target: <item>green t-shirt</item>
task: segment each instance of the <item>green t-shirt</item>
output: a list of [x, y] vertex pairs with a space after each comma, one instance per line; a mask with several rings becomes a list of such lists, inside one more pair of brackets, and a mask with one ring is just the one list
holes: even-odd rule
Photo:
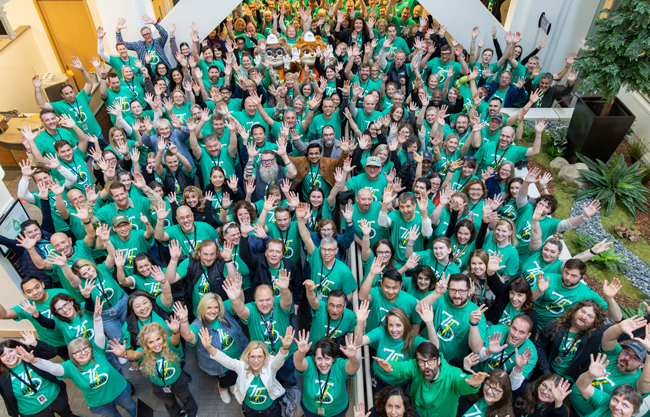
[[94, 346], [92, 356], [93, 360], [84, 365], [79, 365], [81, 369], [80, 371], [73, 362], [69, 360], [61, 364], [64, 369], [64, 375], [58, 378], [62, 380], [66, 378], [71, 379], [75, 385], [80, 389], [84, 396], [84, 400], [89, 407], [96, 407], [110, 403], [116, 399], [124, 390], [127, 386], [127, 381], [106, 359], [104, 350]]
[[[515, 224], [517, 231], [517, 236], [518, 244], [517, 249], [520, 255], [524, 254], [528, 252], [528, 248], [531, 238], [531, 227], [534, 208], [532, 204], [528, 203], [518, 209], [518, 215]], [[542, 219], [539, 222], [542, 233], [542, 242], [546, 241], [547, 238], [557, 231], [557, 228], [561, 220], [547, 216]]]
[[36, 136], [35, 141], [36, 146], [44, 157], [48, 155], [53, 156], [57, 155], [54, 147], [54, 143], [59, 140], [66, 140], [73, 148], [77, 146], [79, 141], [76, 135], [67, 129], [61, 128], [57, 128], [57, 134], [53, 135], [44, 130]]
[[388, 229], [378, 225], [378, 217], [381, 210], [381, 203], [377, 201], [373, 201], [367, 213], [363, 213], [360, 209], [358, 203], [354, 205], [353, 220], [355, 227], [355, 234], [359, 239], [363, 239], [363, 233], [361, 227], [361, 220], [366, 220], [371, 229], [369, 237], [370, 241], [370, 247], [372, 248], [376, 242], [388, 236]]
[[359, 190], [365, 188], [370, 190], [375, 202], [382, 202], [384, 189], [388, 184], [385, 176], [380, 174], [376, 180], [370, 180], [365, 172], [361, 174], [354, 176], [345, 183], [345, 185], [349, 191], [353, 191], [357, 195]]
[[[462, 307], [456, 307], [452, 303], [446, 293], [436, 301], [432, 306], [434, 313], [434, 323], [440, 343], [440, 352], [447, 358], [463, 358], [469, 354], [469, 346], [468, 342], [469, 338], [470, 324], [469, 320], [471, 312], [478, 309], [477, 305], [469, 301]], [[486, 320], [483, 316], [478, 325], [481, 336], [483, 340], [487, 340], [486, 329]]]
[[91, 291], [91, 296], [94, 300], [97, 296], [104, 302], [103, 311], [111, 310], [124, 295], [124, 291], [117, 281], [113, 277], [114, 268], [108, 268], [105, 263], [103, 263], [98, 265], [98, 271], [97, 276], [95, 279], [95, 288]]
[[[611, 395], [614, 389], [618, 386], [626, 384], [636, 387], [637, 381], [641, 374], [643, 369], [638, 369], [633, 373], [623, 373], [618, 370], [617, 364], [619, 355], [623, 349], [617, 342], [616, 346], [612, 349], [603, 353], [607, 356], [609, 363], [605, 370], [610, 374], [603, 377], [597, 378], [590, 383], [594, 389], [605, 394]], [[593, 410], [588, 401], [584, 399], [576, 388], [576, 394], [570, 393], [571, 405], [580, 417], [586, 416]]]
[[448, 275], [460, 273], [460, 270], [456, 264], [450, 262], [444, 265], [437, 260], [434, 255], [432, 250], [423, 250], [425, 251], [415, 252], [415, 253], [420, 256], [420, 265], [426, 265], [430, 266], [433, 271], [435, 275], [437, 280], [440, 280], [444, 274]]
[[445, 153], [442, 149], [440, 153], [441, 159], [435, 163], [433, 167], [436, 171], [440, 173], [444, 181], [447, 174], [447, 171], [451, 163], [461, 158], [461, 154], [459, 149], [458, 149], [450, 154]]
[[[92, 183], [92, 177], [86, 163], [87, 153], [83, 152], [77, 147], [73, 151], [73, 157], [70, 162], [66, 162], [59, 158], [61, 165], [69, 170], [77, 177], [77, 183], [71, 188], [81, 190], [85, 195], [85, 185], [88, 185]], [[66, 179], [56, 170], [51, 170], [53, 178], [62, 182]]]
[[[366, 336], [370, 339], [369, 346], [377, 350], [377, 357], [390, 362], [402, 362], [410, 360], [415, 357], [415, 349], [426, 340], [420, 336], [415, 335], [412, 345], [408, 351], [404, 351], [404, 340], [396, 340], [389, 334], [383, 326], [373, 328]], [[386, 372], [378, 365], [377, 361], [373, 361], [372, 367], [375, 373], [381, 380], [390, 385], [403, 386], [410, 380], [397, 378]]]
[[[19, 305], [10, 308], [16, 313], [17, 317], [14, 321], [18, 322], [22, 320], [28, 320], [34, 327], [37, 331], [39, 339], [55, 347], [65, 346], [66, 343], [61, 333], [55, 329], [47, 329], [43, 327], [33, 318], [31, 314], [26, 313]], [[43, 302], [33, 302], [38, 310], [45, 318], [54, 319], [50, 308], [50, 302], [52, 298], [58, 294], [62, 294], [71, 295], [66, 290], [53, 288], [51, 289], [46, 289], [45, 291], [48, 295], [47, 299]]]
[[[504, 350], [499, 353], [493, 355], [488, 360], [481, 362], [476, 366], [479, 371], [485, 372], [489, 372], [495, 369], [501, 369], [509, 374], [516, 365], [515, 358], [515, 350], [518, 349], [520, 353], [529, 347], [533, 353], [528, 365], [523, 366], [523, 375], [527, 378], [532, 372], [538, 360], [537, 351], [533, 341], [526, 339], [520, 346], [516, 347], [512, 346], [508, 340], [509, 326], [505, 325], [492, 325], [487, 330], [487, 334], [489, 338], [496, 333], [501, 332], [500, 345], [508, 345]], [[489, 344], [489, 340], [485, 338], [485, 349]], [[533, 328], [532, 332], [536, 331]]]
[[512, 244], [509, 244], [504, 247], [499, 247], [497, 242], [493, 242], [493, 232], [488, 232], [485, 238], [485, 241], [482, 248], [491, 255], [495, 255], [498, 251], [503, 258], [501, 264], [507, 266], [500, 271], [500, 275], [515, 276], [519, 268], [519, 254]]
[[382, 323], [384, 323], [386, 314], [393, 308], [398, 307], [402, 309], [410, 319], [411, 323], [421, 323], [422, 319], [415, 309], [418, 301], [412, 296], [404, 291], [400, 291], [396, 299], [392, 302], [386, 299], [382, 289], [375, 287], [370, 290], [371, 301], [370, 304], [370, 311], [366, 325], [366, 329], [371, 330], [382, 326]]
[[[269, 313], [262, 315], [254, 302], [247, 303], [246, 306], [250, 312], [248, 320], [242, 320], [243, 323], [248, 326], [251, 341], [256, 340], [261, 341], [265, 343], [271, 355], [276, 355], [282, 347], [282, 341], [279, 336], [284, 335], [291, 321], [291, 316], [290, 311], [284, 310], [281, 306], [281, 298], [275, 298], [273, 308]], [[295, 343], [292, 343], [288, 356], [291, 356], [296, 349]]]
[[482, 396], [477, 402], [472, 405], [469, 409], [462, 417], [481, 417], [486, 416], [490, 405], [486, 403], [485, 399]]
[[215, 157], [211, 156], [203, 147], [200, 159], [196, 161], [197, 165], [200, 167], [204, 184], [210, 184], [210, 174], [213, 167], [218, 166], [224, 169], [226, 181], [230, 178], [230, 176], [235, 174], [235, 169], [236, 163], [235, 159], [231, 156], [227, 146], [222, 146], [219, 156]]
[[540, 249], [531, 254], [530, 251], [528, 257], [522, 259], [517, 273], [513, 278], [525, 278], [531, 286], [532, 291], [537, 289], [537, 280], [540, 273], [549, 274], [547, 273], [560, 274], [563, 263], [561, 260], [557, 259], [550, 263], [543, 261], [542, 249]]
[[334, 290], [341, 290], [347, 295], [353, 292], [357, 287], [356, 282], [349, 267], [342, 261], [335, 259], [331, 268], [325, 267], [322, 260], [320, 247], [315, 247], [314, 252], [306, 258], [311, 266], [311, 273], [310, 278], [316, 285], [316, 294], [319, 299], [326, 299], [329, 293]]
[[268, 409], [273, 404], [273, 400], [270, 398], [268, 390], [264, 385], [259, 375], [256, 375], [253, 379], [248, 389], [244, 398], [244, 404], [254, 410], [260, 411]]
[[78, 337], [84, 337], [94, 342], [93, 314], [82, 308], [80, 313], [75, 316], [69, 323], [64, 322], [57, 318], [55, 318], [55, 329], [62, 334], [66, 345]]
[[511, 199], [511, 200], [504, 202], [498, 210], [498, 213], [500, 217], [512, 220], [512, 221], [516, 221], [518, 215], [518, 211], [516, 205], [516, 199]]
[[319, 414], [317, 409], [321, 408], [325, 410], [323, 415], [328, 416], [334, 416], [340, 414], [348, 407], [349, 399], [346, 387], [346, 380], [350, 378], [345, 369], [348, 359], [336, 358], [327, 376], [321, 374], [316, 365], [312, 356], [305, 358], [308, 364], [307, 369], [303, 372], [297, 371], [297, 375], [304, 375], [303, 403], [307, 410], [314, 414]]
[[90, 97], [83, 88], [76, 96], [75, 102], [69, 103], [64, 100], [50, 103], [53, 109], [55, 114], [65, 114], [72, 118], [80, 129], [85, 133], [93, 135], [98, 137], [102, 135], [101, 128], [95, 119], [94, 114], [90, 105]]
[[549, 287], [535, 302], [535, 308], [538, 315], [539, 329], [541, 330], [551, 321], [556, 319], [571, 308], [575, 303], [585, 299], [591, 299], [598, 303], [607, 311], [607, 304], [600, 295], [588, 287], [584, 282], [579, 282], [574, 288], [568, 288], [564, 286], [561, 274], [548, 274], [549, 283]]
[[151, 202], [147, 197], [139, 197], [132, 195], [130, 198], [130, 205], [125, 209], [118, 209], [116, 203], [112, 202], [112, 201], [102, 206], [100, 198], [95, 204], [95, 215], [101, 222], [111, 225], [113, 217], [118, 214], [123, 214], [128, 218], [131, 225], [131, 230], [144, 230], [147, 228], [140, 218], [140, 214], [146, 214], [150, 212]]
[[319, 302], [319, 307], [316, 311], [312, 311], [312, 321], [309, 340], [312, 345], [312, 351], [316, 342], [325, 337], [335, 339], [349, 333], [353, 333], [356, 326], [356, 315], [351, 309], [344, 309], [343, 314], [338, 320], [330, 320], [327, 310], [327, 300], [323, 300]]
[[354, 118], [354, 120], [361, 132], [363, 132], [369, 128], [369, 124], [376, 121], [383, 116], [383, 113], [375, 110], [371, 115], [366, 114], [364, 109], [358, 109], [357, 114]]
[[[311, 215], [307, 219], [307, 225], [306, 223], [307, 229], [313, 232], [316, 232], [319, 221], [317, 220], [319, 211], [317, 207], [311, 210]], [[333, 208], [329, 204], [326, 196], [323, 202], [322, 207], [320, 211], [321, 213], [321, 219], [332, 219]]]
[[122, 74], [122, 66], [126, 65], [130, 66], [136, 76], [143, 76], [140, 70], [135, 64], [137, 59], [130, 56], [128, 58], [126, 61], [121, 58], [121, 56], [110, 56], [107, 64], [112, 67], [119, 76], [121, 80], [123, 79]]
[[412, 277], [404, 277], [403, 285], [402, 290], [414, 297], [418, 302], [420, 301], [433, 292], [433, 290], [424, 293], [419, 290], [413, 283]]
[[[162, 294], [161, 284], [152, 277], [154, 276], [144, 277], [134, 273], [128, 277], [130, 277], [133, 280], [134, 284], [132, 288], [143, 291], [149, 294], [155, 298]], [[166, 270], [166, 268], [163, 268], [163, 274]]]
[[[399, 210], [395, 210], [388, 215], [392, 225], [388, 226], [390, 239], [392, 245], [395, 250], [395, 259], [401, 268], [407, 260], [406, 250], [409, 239], [409, 233], [412, 227], [417, 226], [420, 230], [422, 227], [422, 216], [414, 213], [414, 218], [409, 221], [407, 221]], [[421, 237], [414, 242], [413, 251], [417, 252], [423, 250], [423, 238]]]
[[[245, 111], [241, 111], [231, 110], [229, 106], [229, 111], [236, 111], [231, 115], [239, 122], [249, 135], [249, 140], [251, 140], [251, 129], [254, 125], [259, 124], [265, 127], [267, 135], [269, 131], [269, 126], [262, 118], [258, 112], [251, 118]], [[241, 144], [241, 137], [238, 136], [240, 141]], [[231, 104], [233, 101], [231, 98]], [[241, 107], [241, 102], [239, 104]]]
[[[208, 280], [207, 268], [205, 266], [201, 265], [203, 272], [200, 277], [197, 281], [192, 290], [192, 300], [194, 313], [196, 316], [196, 312], [199, 303], [202, 296], [210, 292], [211, 292], [210, 284]], [[189, 266], [190, 258], [187, 258], [178, 265], [177, 269], [177, 273], [183, 280], [187, 275], [187, 270]]]
[[[110, 88], [106, 89], [106, 99], [104, 99], [105, 105], [110, 106], [117, 105], [121, 109], [123, 113], [130, 113], [130, 102], [135, 98], [133, 92], [127, 87], [122, 80], [119, 91], [115, 91]], [[111, 121], [115, 126], [116, 119], [114, 115], [110, 114]], [[130, 84], [133, 86], [133, 83]]]
[[[168, 327], [164, 319], [154, 311], [152, 310], [148, 318], [143, 321], [138, 318], [136, 321], [137, 328], [140, 330], [147, 324], [156, 323], [160, 324], [161, 326], [171, 334], [171, 332]], [[122, 324], [121, 333], [121, 340], [122, 342], [126, 341], [126, 345], [127, 349], [132, 348], [131, 341], [131, 335], [128, 329], [128, 323], [126, 322]], [[162, 301], [159, 295], [154, 302], [164, 311], [171, 314], [173, 311], [172, 309], [165, 306]], [[182, 356], [182, 350], [181, 353]]]
[[331, 188], [332, 188], [322, 175], [320, 163], [318, 166], [313, 166], [310, 162], [308, 172], [305, 178], [303, 179], [301, 187], [303, 200], [308, 201], [308, 195], [312, 188], [317, 187], [321, 188], [323, 190], [324, 198], [324, 204], [327, 204], [327, 200], [330, 194]]
[[[373, 81], [370, 77], [364, 82], [361, 81], [358, 75], [354, 74], [352, 82], [352, 85], [359, 85], [359, 87], [363, 88], [363, 92], [358, 97], [359, 102], [362, 102], [365, 96], [369, 94], [371, 90], [375, 89], [378, 91], [380, 91], [382, 84], [382, 80], [380, 79]], [[364, 112], [361, 108], [358, 112]]]
[[[183, 356], [183, 350], [180, 341], [176, 347], [171, 342], [171, 335], [167, 341], [167, 345], [171, 351], [177, 354], [179, 358], [178, 362], [167, 361], [160, 353], [156, 353], [156, 372], [154, 375], [150, 375], [150, 379], [153, 384], [160, 386], [170, 386], [179, 378], [182, 372], [180, 365], [180, 360]], [[142, 347], [140, 347], [136, 350], [144, 353]], [[142, 357], [141, 359], [135, 362], [142, 362]]]
[[525, 159], [528, 148], [510, 144], [507, 149], [503, 150], [498, 148], [500, 142], [496, 141], [492, 141], [481, 146], [476, 154], [477, 161], [479, 165], [479, 172], [481, 172], [489, 167], [496, 169], [505, 161], [509, 161], [515, 164]]
[[509, 326], [514, 318], [518, 315], [522, 314], [526, 314], [525, 312], [518, 310], [517, 311], [509, 301], [503, 312], [498, 322], [499, 325], [505, 325]]
[[144, 238], [145, 230], [137, 230], [131, 231], [130, 237], [126, 241], [122, 240], [117, 234], [110, 235], [110, 240], [116, 250], [125, 250], [125, 261], [124, 270], [125, 276], [134, 275], [135, 259], [138, 253], [150, 251], [149, 250], [153, 247], [155, 242], [153, 235], [148, 239]]
[[[77, 288], [73, 288], [65, 276], [61, 267], [53, 264], [50, 271], [46, 270], [45, 272], [52, 277], [52, 282], [60, 282], [64, 290], [65, 290], [80, 303], [84, 302], [83, 297]], [[66, 259], [69, 267], [72, 267], [73, 263], [78, 259], [82, 259], [93, 260], [93, 253], [92, 248], [88, 247], [83, 240], [77, 240], [74, 246], [74, 251], [71, 257]]]
[[180, 225], [174, 225], [164, 230], [169, 235], [169, 241], [162, 244], [166, 246], [173, 240], [178, 240], [183, 256], [187, 256], [191, 255], [195, 248], [203, 241], [209, 239], [217, 240], [218, 234], [214, 228], [205, 222], [195, 221], [194, 224], [194, 231], [185, 233]]
[[451, 244], [452, 254], [452, 261], [462, 272], [467, 267], [470, 259], [470, 255], [475, 249], [475, 240], [464, 244], [460, 244], [457, 239], [457, 235], [455, 233], [450, 240]]
[[[332, 126], [334, 129], [336, 138], [340, 138], [342, 134], [341, 129], [343, 122], [338, 112], [332, 114], [331, 119], [326, 119], [324, 114], [319, 114], [314, 117], [310, 126], [309, 134], [315, 134], [318, 138], [322, 138], [322, 131], [325, 126], [328, 125]], [[335, 84], [334, 87], [335, 90]]]
[[279, 239], [283, 242], [284, 252], [282, 256], [297, 264], [300, 260], [301, 254], [301, 245], [302, 241], [299, 233], [297, 221], [291, 221], [288, 230], [282, 232], [278, 227], [275, 221], [271, 223], [267, 222], [268, 230], [268, 237]]
[[[57, 398], [61, 388], [56, 384], [38, 375], [33, 369], [26, 366], [24, 362], [22, 362], [16, 366], [10, 369], [12, 373], [9, 374], [13, 393], [17, 403], [19, 414], [21, 416], [38, 414], [51, 405]], [[43, 403], [38, 398], [45, 399]], [[36, 392], [33, 388], [32, 387], [36, 388]]]
[[427, 64], [427, 71], [431, 74], [438, 74], [440, 81], [440, 86], [444, 85], [447, 75], [447, 71], [449, 67], [452, 67], [454, 72], [454, 79], [449, 82], [451, 86], [460, 75], [462, 68], [460, 63], [453, 61], [451, 61], [446, 64], [444, 64], [441, 58], [437, 57], [430, 60]]
[[552, 370], [572, 382], [576, 382], [571, 377], [566, 374], [566, 371], [573, 360], [578, 349], [581, 343], [581, 339], [577, 333], [568, 332], [567, 336], [563, 338], [557, 356], [551, 363]]
[[[239, 254], [239, 244], [233, 248], [233, 251], [231, 257], [236, 270], [241, 274], [242, 278], [242, 289], [247, 290], [251, 287], [250, 272], [248, 266], [241, 258]], [[223, 273], [225, 277], [228, 273], [226, 264], [224, 266]]]
[[418, 413], [423, 417], [444, 417], [456, 415], [460, 396], [476, 393], [481, 388], [474, 388], [465, 381], [470, 377], [459, 368], [449, 365], [441, 354], [440, 372], [436, 380], [432, 382], [427, 381], [419, 368], [415, 359], [403, 362], [397, 362], [393, 364], [393, 376], [402, 379], [412, 379], [410, 396]]

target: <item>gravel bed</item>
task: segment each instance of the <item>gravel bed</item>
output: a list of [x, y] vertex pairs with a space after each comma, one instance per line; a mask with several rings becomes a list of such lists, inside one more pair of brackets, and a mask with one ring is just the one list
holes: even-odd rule
[[[626, 255], [625, 261], [627, 268], [622, 271], [623, 275], [636, 287], [649, 297], [650, 295], [650, 266], [629, 250], [618, 240], [604, 229], [600, 220], [600, 213], [596, 213], [593, 217], [576, 228], [577, 233], [584, 233], [593, 238], [596, 243], [605, 239], [611, 239], [614, 243], [614, 248], [615, 252]], [[579, 216], [582, 212], [583, 203], [589, 204], [591, 200], [585, 200], [574, 202], [571, 211], [571, 216]]]

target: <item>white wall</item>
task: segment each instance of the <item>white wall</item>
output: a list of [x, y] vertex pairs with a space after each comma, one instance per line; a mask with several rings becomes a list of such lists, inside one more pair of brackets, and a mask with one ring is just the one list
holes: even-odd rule
[[[104, 40], [104, 48], [109, 54], [116, 55], [115, 45], [116, 41], [115, 30], [116, 25], [119, 18], [126, 18], [126, 29], [122, 30], [122, 36], [125, 41], [134, 41], [141, 40], [140, 30], [145, 24], [141, 17], [145, 14], [154, 17], [154, 9], [151, 1], [135, 0], [87, 0], [90, 8], [91, 3], [96, 8], [98, 15], [97, 17], [93, 16], [95, 22], [95, 26], [103, 26], [106, 33]], [[154, 37], [158, 36], [154, 29]], [[131, 53], [134, 57], [137, 55], [133, 52]]]
[[[33, 36], [35, 40], [38, 49], [24, 52], [31, 54], [37, 53], [41, 55], [46, 68], [43, 72], [61, 73], [62, 71], [59, 65], [35, 6], [32, 0], [11, 0], [3, 6], [13, 30], [22, 25], [26, 25], [31, 26]], [[0, 62], [3, 66], [8, 64], [5, 62]]]

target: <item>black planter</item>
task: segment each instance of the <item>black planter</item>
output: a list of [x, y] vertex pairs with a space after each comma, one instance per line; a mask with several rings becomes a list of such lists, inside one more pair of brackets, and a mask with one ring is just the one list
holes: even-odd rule
[[570, 123], [567, 134], [568, 146], [564, 157], [571, 163], [578, 162], [576, 152], [593, 159], [599, 159], [604, 162], [608, 161], [622, 141], [635, 120], [635, 116], [630, 111], [620, 100], [616, 99], [608, 115], [603, 117], [599, 115], [606, 101], [597, 97], [592, 98], [579, 98]]

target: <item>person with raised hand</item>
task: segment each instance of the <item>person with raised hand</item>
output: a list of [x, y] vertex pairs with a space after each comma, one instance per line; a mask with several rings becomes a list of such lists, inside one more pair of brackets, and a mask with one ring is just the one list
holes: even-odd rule
[[[606, 368], [607, 374], [597, 378], [591, 384], [594, 388], [607, 394], [611, 394], [617, 386], [625, 384], [637, 387], [637, 382], [641, 377], [647, 355], [647, 350], [643, 343], [635, 338], [633, 332], [639, 329], [644, 329], [648, 322], [642, 317], [634, 316], [608, 328], [603, 334], [600, 350], [608, 362]], [[580, 391], [575, 388], [570, 397], [572, 406], [580, 417], [584, 417], [593, 411], [591, 404], [582, 396]], [[618, 340], [623, 334], [632, 339], [623, 345], [619, 344]]]
[[423, 342], [415, 349], [415, 358], [408, 361], [392, 363], [380, 358], [374, 357], [382, 369], [393, 377], [411, 380], [411, 395], [416, 409], [421, 416], [451, 416], [456, 415], [460, 397], [478, 392], [481, 385], [488, 375], [482, 372], [475, 373], [470, 376], [448, 363], [434, 344], [430, 342]]
[[209, 353], [211, 358], [226, 368], [232, 370], [237, 374], [237, 379], [233, 390], [236, 401], [242, 405], [242, 412], [245, 417], [258, 417], [262, 411], [266, 417], [282, 417], [282, 408], [280, 404], [280, 398], [285, 394], [285, 389], [278, 379], [277, 374], [285, 363], [294, 340], [294, 332], [292, 327], [287, 326], [283, 337], [277, 332], [277, 339], [281, 344], [277, 350], [277, 354], [272, 354], [269, 350], [266, 343], [258, 340], [251, 341], [242, 353], [239, 359], [230, 358], [227, 354], [212, 345], [212, 335], [205, 326], [198, 332], [202, 344]]
[[[365, 300], [359, 308], [357, 315], [357, 325], [354, 334], [363, 346], [367, 345], [376, 350], [378, 357], [392, 363], [407, 361], [415, 357], [415, 349], [426, 340], [418, 335], [420, 324], [412, 325], [406, 308], [398, 307], [393, 307], [385, 313], [385, 318], [374, 326], [366, 326], [370, 313], [375, 310], [379, 310], [377, 306], [373, 307]], [[389, 385], [404, 386], [409, 381], [397, 378], [385, 372], [375, 361], [372, 368], [374, 389], [378, 391]], [[438, 339], [433, 326], [433, 312], [430, 307], [424, 305], [418, 321], [425, 322], [431, 342], [438, 346]], [[370, 329], [367, 333], [366, 328]]]
[[589, 407], [592, 411], [587, 414], [589, 416], [608, 415], [626, 417], [631, 417], [637, 414], [643, 401], [643, 397], [641, 393], [631, 385], [627, 384], [619, 385], [609, 394], [594, 387], [593, 382], [598, 379], [602, 380], [610, 375], [607, 369], [609, 362], [605, 354], [598, 353], [596, 357], [592, 354], [590, 356], [591, 362], [587, 371], [581, 374], [577, 379], [574, 387], [588, 403]]
[[[107, 351], [125, 359], [139, 363], [144, 374], [150, 378], [154, 395], [163, 403], [170, 417], [176, 417], [184, 411], [188, 417], [196, 417], [198, 410], [198, 406], [189, 388], [189, 380], [187, 374], [181, 369], [181, 360], [183, 356], [183, 348], [180, 343], [181, 342], [180, 321], [178, 317], [171, 317], [165, 321], [166, 326], [156, 323], [150, 323], [143, 326], [138, 336], [139, 347], [135, 350], [127, 350], [126, 343], [122, 344], [117, 339], [108, 341], [110, 347]], [[176, 398], [180, 399], [184, 406], [184, 410], [179, 405]]]
[[[265, 284], [258, 285], [254, 290], [254, 302], [245, 303], [242, 299], [242, 282], [228, 277], [223, 284], [223, 288], [232, 302], [232, 309], [248, 328], [251, 341], [259, 341], [263, 343], [270, 354], [278, 354], [282, 345], [280, 341], [281, 335], [290, 328], [292, 301], [292, 295], [289, 290], [290, 276], [286, 270], [281, 270], [273, 284], [280, 289], [280, 297], [276, 298], [273, 294], [273, 287]], [[291, 356], [295, 351], [295, 347], [289, 344], [286, 348], [288, 358], [278, 373], [278, 380], [290, 385], [296, 385], [295, 370]]]
[[513, 415], [512, 400], [512, 396], [513, 390], [507, 373], [501, 369], [494, 369], [488, 372], [488, 376], [483, 383], [478, 393], [461, 397], [458, 409], [457, 415], [464, 417], [481, 417], [495, 415], [500, 415], [509, 416]]
[[123, 42], [127, 49], [136, 52], [140, 61], [149, 63], [154, 67], [160, 62], [165, 64], [168, 69], [173, 67], [170, 63], [164, 51], [164, 46], [168, 38], [168, 34], [166, 30], [151, 17], [143, 14], [142, 19], [148, 25], [153, 25], [160, 35], [158, 38], [153, 38], [152, 31], [149, 26], [145, 26], [140, 30], [143, 40], [131, 42], [124, 42], [121, 31], [126, 28], [126, 18], [119, 18], [116, 27], [116, 41]]
[[532, 382], [527, 390], [514, 401], [515, 416], [544, 417], [567, 417], [569, 414], [567, 405], [565, 405], [565, 400], [568, 404], [568, 397], [571, 392], [571, 382], [554, 373], [547, 373]]
[[19, 333], [23, 338], [19, 340], [8, 339], [0, 343], [0, 393], [10, 416], [17, 416], [22, 415], [29, 416], [34, 415], [53, 416], [55, 412], [61, 417], [73, 417], [70, 407], [65, 383], [59, 380], [54, 376], [35, 367], [21, 359], [17, 351], [19, 347], [30, 353], [45, 358], [50, 359], [57, 355], [57, 349], [41, 340], [37, 340], [34, 331], [24, 330]]
[[[111, 417], [120, 415], [116, 407], [118, 405], [122, 408], [132, 417], [136, 417], [136, 404], [131, 395], [131, 386], [121, 373], [114, 368], [106, 357], [106, 341], [101, 316], [104, 302], [98, 295], [95, 299], [93, 319], [94, 337], [92, 341], [82, 336], [70, 341], [68, 347], [70, 354], [70, 359], [60, 364], [36, 357], [31, 353], [20, 347], [16, 349], [22, 360], [61, 379], [70, 379], [82, 392], [85, 402], [92, 412], [104, 416]], [[89, 381], [89, 375], [93, 376]]]
[[[299, 333], [299, 337], [295, 340], [298, 348], [293, 358], [297, 372], [304, 377], [304, 385], [301, 406], [306, 417], [328, 416], [337, 417], [344, 417], [348, 410], [349, 404], [346, 386], [346, 380], [354, 376], [359, 369], [362, 361], [356, 351], [361, 347], [357, 338], [356, 342], [352, 335], [346, 335], [345, 340], [346, 344], [339, 347], [331, 338], [324, 338], [317, 341], [314, 345], [314, 355], [306, 357], [312, 344], [308, 333], [303, 330]], [[346, 359], [339, 358], [338, 349], [344, 354]]]

